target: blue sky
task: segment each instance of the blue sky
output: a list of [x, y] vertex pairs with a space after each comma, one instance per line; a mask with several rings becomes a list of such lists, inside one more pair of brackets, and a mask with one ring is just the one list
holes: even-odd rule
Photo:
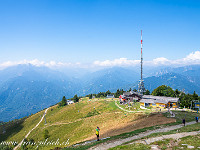
[[33, 61], [41, 63], [52, 62], [52, 64], [59, 62], [62, 63], [78, 63], [82, 64], [93, 63], [99, 64], [106, 61], [111, 63], [116, 62], [122, 58], [129, 60], [138, 60], [140, 57], [140, 30], [143, 29], [143, 49], [145, 61], [162, 60], [182, 60], [194, 54], [193, 58], [200, 60], [200, 7], [200, 0], [107, 0], [0, 0], [0, 63], [2, 64], [9, 61], [10, 64], [23, 61]]

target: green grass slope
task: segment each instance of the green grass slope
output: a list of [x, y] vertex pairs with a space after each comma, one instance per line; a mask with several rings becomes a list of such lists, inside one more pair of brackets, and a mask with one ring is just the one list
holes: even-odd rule
[[[118, 108], [115, 104], [115, 100], [109, 99], [94, 99], [90, 100], [87, 98], [82, 98], [79, 103], [76, 103], [62, 107], [58, 107], [58, 105], [53, 106], [49, 108], [46, 115], [46, 119], [47, 123], [43, 120], [37, 128], [31, 132], [27, 139], [29, 143], [31, 140], [32, 144], [24, 147], [26, 147], [29, 149], [42, 149], [46, 150], [53, 149], [56, 147], [67, 147], [77, 143], [89, 140], [96, 140], [95, 130], [98, 125], [100, 128], [100, 135], [102, 139], [102, 137], [115, 136], [126, 132], [130, 132], [134, 130], [145, 128], [141, 125], [145, 124], [142, 122], [146, 120], [152, 120], [149, 116], [150, 111], [145, 110], [144, 113], [129, 113], [125, 112]], [[19, 123], [9, 127], [11, 128], [4, 135], [0, 132], [1, 141], [15, 141], [20, 142], [31, 129], [39, 122], [44, 112], [44, 110], [33, 115]], [[164, 121], [168, 119], [160, 115], [160, 122], [156, 122], [144, 127], [149, 127], [154, 125], [163, 124], [163, 120]], [[46, 140], [44, 137], [44, 133], [46, 130], [48, 131], [46, 137], [48, 137]], [[154, 121], [156, 117], [155, 114], [151, 115]], [[129, 110], [129, 107], [125, 107], [123, 108]], [[137, 107], [132, 109], [137, 111]], [[3, 129], [0, 125], [0, 131]], [[137, 126], [141, 126], [139, 129]]]
[[[100, 126], [104, 130], [112, 128], [111, 124], [116, 124], [124, 117], [124, 113], [119, 109], [115, 105], [113, 100], [101, 99], [102, 100], [95, 99], [91, 101], [87, 98], [83, 98], [79, 103], [68, 105], [63, 107], [53, 106], [47, 111], [46, 118], [47, 124], [45, 124], [44, 119], [41, 123], [36, 129], [31, 132], [27, 139], [33, 140], [35, 144], [27, 147], [30, 149], [35, 149], [36, 147], [40, 148], [47, 149], [53, 148], [57, 146], [61, 147], [65, 147], [82, 141], [86, 139], [95, 137], [95, 130], [96, 126]], [[15, 141], [19, 143], [25, 136], [40, 120], [42, 115], [43, 115], [44, 111], [35, 114], [24, 120], [19, 123], [16, 123], [7, 128], [7, 132], [3, 134], [2, 131], [0, 137], [0, 141]], [[49, 134], [48, 133], [49, 137], [45, 144], [44, 134], [44, 130], [48, 130]], [[59, 140], [59, 144], [51, 144]], [[127, 116], [128, 120], [132, 118], [131, 116]], [[2, 130], [3, 126], [0, 126], [0, 132]]]
[[[93, 100], [91, 101], [86, 98], [84, 98], [78, 103], [77, 103], [62, 107], [58, 108], [57, 106], [52, 107], [49, 111], [46, 116], [47, 123], [46, 125], [42, 124], [33, 132], [30, 134], [30, 138], [34, 139], [34, 141], [44, 141], [43, 134], [43, 133], [45, 129], [49, 131], [49, 137], [48, 141], [57, 141], [59, 138], [59, 147], [65, 147], [82, 141], [86, 139], [95, 135], [95, 130], [96, 126], [100, 126], [103, 129], [107, 127], [112, 123], [124, 116], [124, 115], [121, 110], [116, 107], [114, 103], [114, 101], [100, 100]], [[57, 147], [55, 145], [51, 146], [52, 145], [41, 145], [39, 146], [43, 148], [46, 149]]]
[[[11, 142], [15, 142], [19, 143], [25, 136], [40, 120], [44, 112], [44, 110], [43, 110], [25, 119], [21, 119], [16, 121], [9, 122], [5, 124], [0, 126], [0, 142], [7, 141]], [[3, 128], [4, 128], [6, 132], [4, 134], [3, 132]], [[12, 145], [11, 147], [13, 147]]]

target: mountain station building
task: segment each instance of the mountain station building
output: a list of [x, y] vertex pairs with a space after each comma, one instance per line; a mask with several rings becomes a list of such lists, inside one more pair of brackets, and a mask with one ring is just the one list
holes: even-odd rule
[[140, 101], [141, 106], [147, 107], [160, 108], [169, 108], [167, 107], [174, 108], [178, 108], [179, 98], [169, 97], [161, 96], [145, 95], [144, 95]]
[[138, 102], [141, 98], [142, 100], [142, 95], [141, 95], [136, 92], [131, 91], [129, 92], [124, 92], [122, 96], [121, 94], [119, 97], [120, 103], [135, 102], [135, 101]]
[[194, 104], [196, 109], [200, 110], [200, 102], [195, 102]]
[[147, 95], [143, 95], [143, 96], [137, 93], [138, 92], [133, 92], [132, 91], [128, 92], [124, 92], [122, 96], [121, 94], [119, 97], [120, 103], [125, 103], [136, 102], [140, 102], [140, 105], [144, 107], [162, 108], [169, 108], [167, 107], [174, 108], [178, 108], [179, 104], [179, 98], [170, 97], [160, 96]]
[[110, 98], [115, 98], [114, 95], [107, 95], [106, 97], [107, 99]]

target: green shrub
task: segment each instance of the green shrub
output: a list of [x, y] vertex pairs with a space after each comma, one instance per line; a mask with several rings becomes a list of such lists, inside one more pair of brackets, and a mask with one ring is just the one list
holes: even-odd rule
[[46, 129], [45, 128], [43, 135], [45, 140], [46, 139], [50, 137], [49, 135], [49, 131]]
[[0, 145], [0, 150], [12, 150], [12, 148], [8, 147], [10, 146], [4, 145]]
[[94, 110], [93, 111], [88, 113], [85, 117], [85, 118], [88, 117], [94, 116], [100, 114], [96, 109]]

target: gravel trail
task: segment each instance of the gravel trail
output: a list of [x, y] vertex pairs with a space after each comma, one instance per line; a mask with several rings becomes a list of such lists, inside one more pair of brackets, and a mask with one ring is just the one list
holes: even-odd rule
[[[123, 139], [119, 139], [111, 141], [106, 142], [95, 146], [88, 149], [91, 150], [106, 150], [110, 148], [115, 147], [124, 143], [127, 142], [137, 139], [139, 139], [143, 137], [147, 136], [153, 133], [163, 132], [167, 132], [173, 130], [178, 129], [184, 126], [181, 124], [177, 125], [176, 125], [162, 128], [149, 131], [144, 132], [134, 136]], [[188, 125], [189, 125], [197, 123], [194, 121], [193, 122], [189, 122], [185, 124]]]

